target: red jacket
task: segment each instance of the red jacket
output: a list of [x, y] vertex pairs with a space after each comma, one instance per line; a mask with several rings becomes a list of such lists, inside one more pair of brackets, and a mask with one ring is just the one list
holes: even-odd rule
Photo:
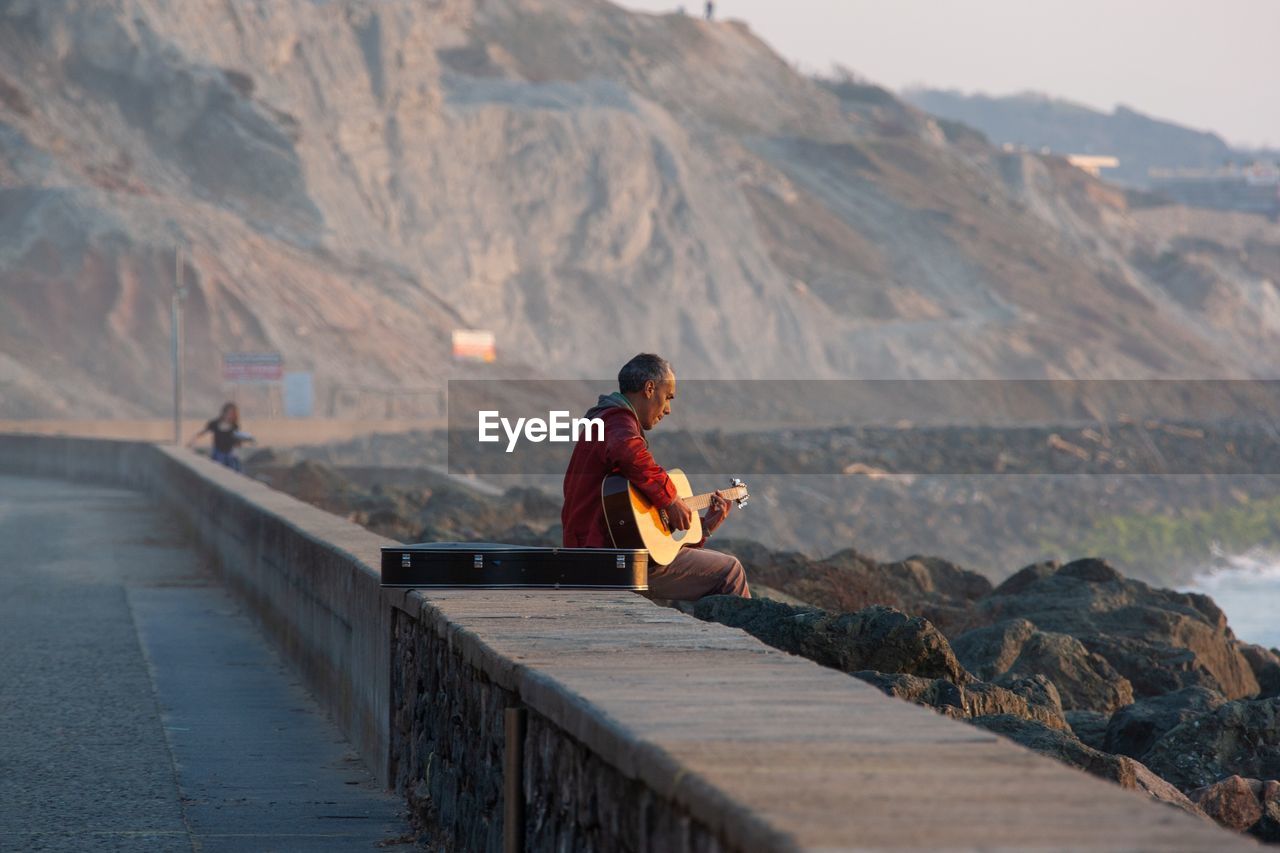
[[607, 474], [621, 474], [655, 506], [664, 509], [677, 498], [676, 488], [663, 468], [658, 465], [650, 453], [636, 414], [620, 393], [600, 397], [598, 405], [587, 412], [587, 418], [600, 417], [604, 422], [604, 441], [591, 441], [584, 437], [577, 442], [564, 478], [564, 505], [562, 511], [563, 540], [565, 547], [614, 547], [606, 525], [601, 496], [601, 485]]

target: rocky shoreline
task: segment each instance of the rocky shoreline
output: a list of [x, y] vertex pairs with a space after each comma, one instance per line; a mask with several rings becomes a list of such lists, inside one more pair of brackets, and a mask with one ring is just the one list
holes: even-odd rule
[[[851, 674], [891, 695], [971, 723], [1075, 767], [1268, 842], [1280, 844], [1280, 651], [1236, 640], [1223, 614], [1208, 597], [1155, 588], [1125, 577], [1103, 561], [1091, 559], [1030, 565], [993, 589], [983, 578], [937, 558], [916, 558], [880, 565], [847, 553], [825, 562], [820, 576], [790, 584], [783, 573], [801, 576], [799, 565], [773, 565], [760, 573], [785, 592], [812, 592], [817, 584], [842, 589], [845, 602], [862, 595], [865, 606], [848, 613], [757, 598], [713, 597], [679, 607], [697, 617], [743, 629], [770, 645]], [[939, 622], [911, 614], [933, 613]], [[872, 601], [890, 598], [895, 607]]]

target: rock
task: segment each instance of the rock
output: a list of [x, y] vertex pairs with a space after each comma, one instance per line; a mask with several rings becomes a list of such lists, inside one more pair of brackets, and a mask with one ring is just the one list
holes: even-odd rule
[[944, 678], [930, 679], [898, 673], [884, 673], [872, 671], [858, 671], [850, 674], [880, 689], [888, 695], [917, 704], [928, 706], [945, 715], [957, 719], [968, 719], [973, 715], [966, 713], [964, 694], [959, 686]]
[[1064, 707], [1069, 710], [1089, 710], [1108, 713], [1133, 701], [1133, 691], [1129, 681], [1118, 673], [1105, 658], [1091, 652], [1078, 640], [1066, 634], [1040, 631], [1027, 619], [1012, 619], [998, 624], [968, 631], [953, 642], [953, 648], [962, 664], [979, 678], [989, 680], [1006, 673], [1017, 675], [1043, 674], [1057, 686]]
[[1013, 619], [995, 625], [987, 626], [968, 631], [956, 638], [953, 643], [953, 649], [966, 667], [977, 676], [989, 678], [1011, 669], [1020, 656], [1022, 648], [1037, 629], [1032, 623], [1024, 619]]
[[873, 606], [854, 613], [832, 614], [817, 608], [797, 607], [761, 599], [745, 599], [734, 596], [709, 596], [685, 608], [698, 618], [741, 628], [771, 646], [806, 657], [823, 665], [849, 673], [865, 670], [915, 675], [927, 678], [944, 678], [956, 684], [964, 684], [972, 679], [959, 663], [945, 637], [925, 619], [909, 616], [890, 607]]
[[1118, 781], [1122, 778], [1121, 767], [1116, 758], [1086, 746], [1069, 731], [1054, 729], [1039, 723], [1032, 722], [1010, 715], [994, 715], [974, 718], [974, 724], [1012, 740], [1035, 751], [1096, 775]]
[[1087, 558], [1074, 561], [1060, 568], [1056, 574], [1062, 577], [1072, 578], [1091, 583], [1113, 583], [1122, 582], [1126, 579], [1121, 573], [1102, 560], [1091, 558]]
[[882, 564], [880, 571], [891, 579], [901, 603], [897, 605], [906, 611], [921, 614], [947, 635], [963, 626], [968, 619], [972, 603], [992, 591], [992, 583], [984, 576], [937, 557], [915, 555], [894, 563]]
[[1280, 781], [1272, 780], [1265, 781], [1233, 775], [1219, 782], [1191, 791], [1188, 797], [1220, 825], [1238, 832], [1248, 832], [1263, 841], [1270, 843], [1280, 842]]
[[1250, 829], [1263, 818], [1264, 811], [1261, 800], [1262, 782], [1255, 779], [1247, 779], [1234, 775], [1219, 782], [1193, 790], [1188, 795], [1189, 799], [1196, 804], [1210, 817], [1222, 826], [1238, 832], [1244, 832]]
[[1086, 745], [1068, 731], [1053, 729], [1043, 724], [1009, 715], [974, 717], [973, 724], [1010, 739], [1039, 753], [1118, 784], [1126, 789], [1143, 791], [1153, 798], [1203, 818], [1203, 812], [1171, 784], [1138, 761], [1125, 756], [1112, 756]]
[[1280, 697], [1271, 699], [1228, 702], [1210, 712], [1188, 719], [1167, 732], [1144, 754], [1143, 762], [1184, 791], [1210, 785], [1229, 775], [1266, 779], [1280, 778]]
[[992, 584], [984, 577], [940, 558], [916, 556], [894, 563], [882, 564], [852, 549], [846, 549], [821, 560], [813, 560], [795, 552], [774, 552], [756, 543], [743, 540], [728, 540], [720, 546], [739, 557], [748, 568], [751, 582], [764, 584], [831, 611], [852, 612], [878, 603], [912, 613], [921, 614], [942, 629], [966, 616], [975, 601], [990, 592]]
[[1054, 709], [1057, 715], [1065, 719], [1064, 711], [1060, 694], [1055, 684], [1042, 674], [1027, 676], [1016, 676], [1010, 673], [1004, 673], [996, 678], [992, 683], [1009, 690], [1026, 699], [1029, 703], [1041, 705]]
[[983, 682], [971, 682], [962, 686], [943, 678], [927, 679], [909, 675], [865, 671], [852, 673], [855, 677], [872, 684], [891, 696], [931, 707], [949, 717], [966, 720], [981, 716], [1007, 714], [1041, 723], [1053, 729], [1070, 730], [1060, 708], [1052, 702], [1056, 694], [1030, 692], [1021, 694], [1003, 687]]
[[914, 555], [898, 562], [885, 564], [884, 570], [895, 577], [897, 585], [906, 590], [919, 590], [920, 595], [934, 593], [953, 601], [965, 602], [976, 600], [992, 591], [992, 583], [984, 576], [937, 557]]
[[1241, 653], [1249, 664], [1260, 686], [1260, 691], [1257, 698], [1268, 698], [1280, 696], [1280, 655], [1273, 651], [1262, 646], [1254, 644], [1241, 644], [1239, 648]]
[[1186, 721], [1211, 712], [1227, 702], [1221, 694], [1203, 687], [1189, 687], [1162, 696], [1143, 699], [1115, 712], [1107, 726], [1103, 748], [1108, 752], [1126, 755], [1141, 760], [1154, 743], [1175, 727]]
[[1027, 566], [1012, 575], [995, 588], [990, 594], [994, 596], [1016, 595], [1043, 578], [1051, 576], [1061, 567], [1057, 561], [1044, 561]]
[[766, 599], [789, 605], [803, 607], [813, 607], [808, 603], [796, 597], [775, 589], [764, 584], [752, 582], [750, 586], [751, 593], [754, 598]]
[[1014, 685], [1004, 686], [978, 681], [965, 686], [966, 709], [970, 717], [987, 716], [1011, 713], [1017, 716], [1044, 724], [1055, 729], [1070, 731], [1057, 695], [1051, 683], [1038, 684], [1031, 679], [1019, 679]]
[[1280, 804], [1273, 804], [1265, 807], [1263, 819], [1252, 827], [1251, 833], [1264, 842], [1271, 844], [1280, 843]]
[[1251, 831], [1255, 836], [1268, 843], [1275, 843], [1280, 842], [1280, 781], [1270, 780], [1263, 783], [1261, 798], [1264, 813], [1262, 819], [1254, 825]]
[[1084, 743], [1092, 748], [1107, 751], [1105, 747], [1105, 736], [1110, 717], [1106, 715], [1095, 711], [1070, 710], [1065, 712], [1065, 717], [1073, 733]]
[[[977, 603], [973, 617], [974, 625], [993, 625], [1020, 618], [1031, 622], [1040, 632], [1063, 634], [1076, 638], [1087, 650], [1104, 658], [1118, 673], [1129, 680], [1135, 697], [1155, 696], [1190, 686], [1204, 686], [1233, 699], [1256, 696], [1259, 689], [1255, 673], [1241, 652], [1221, 610], [1206, 596], [1153, 588], [1141, 582], [1126, 579], [1101, 560], [1077, 560], [1053, 571], [1052, 564], [1039, 564], [1022, 570]], [[1061, 684], [1068, 705], [1086, 700]]]

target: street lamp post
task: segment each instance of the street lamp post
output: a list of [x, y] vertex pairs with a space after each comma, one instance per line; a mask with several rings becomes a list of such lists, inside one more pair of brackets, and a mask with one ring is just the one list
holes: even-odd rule
[[181, 248], [176, 248], [175, 253], [175, 276], [171, 301], [171, 358], [173, 377], [173, 441], [175, 446], [181, 446], [182, 381], [183, 375], [183, 336], [181, 303], [185, 296], [185, 288], [182, 278]]

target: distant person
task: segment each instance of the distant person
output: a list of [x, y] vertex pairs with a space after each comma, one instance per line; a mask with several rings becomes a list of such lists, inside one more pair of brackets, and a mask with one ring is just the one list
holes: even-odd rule
[[197, 440], [207, 433], [212, 433], [212, 446], [211, 459], [238, 472], [242, 472], [242, 465], [235, 453], [236, 447], [243, 443], [255, 441], [252, 436], [242, 431], [239, 420], [238, 408], [234, 402], [228, 402], [223, 405], [218, 417], [209, 421], [202, 430], [190, 439], [187, 446], [193, 449]]
[[710, 21], [714, 20], [715, 8], [714, 0], [707, 0], [705, 7], [705, 16], [706, 20]]

